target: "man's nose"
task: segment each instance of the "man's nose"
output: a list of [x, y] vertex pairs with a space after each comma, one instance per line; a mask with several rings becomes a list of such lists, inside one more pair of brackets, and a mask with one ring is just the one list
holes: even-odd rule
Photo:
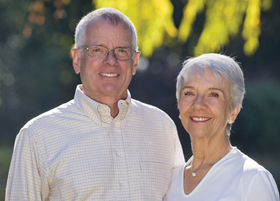
[[105, 62], [111, 65], [114, 65], [117, 61], [117, 59], [114, 54], [114, 50], [108, 50], [108, 52], [104, 60]]

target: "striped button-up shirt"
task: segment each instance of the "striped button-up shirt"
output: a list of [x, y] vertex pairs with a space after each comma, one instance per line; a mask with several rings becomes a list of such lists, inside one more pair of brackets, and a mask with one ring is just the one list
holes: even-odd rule
[[161, 200], [165, 195], [170, 184], [172, 168], [184, 164], [184, 158], [174, 122], [163, 112], [157, 108], [132, 99], [129, 93], [127, 99], [118, 101], [119, 113], [114, 119], [110, 114], [110, 108], [106, 105], [96, 102], [84, 94], [78, 85], [74, 99], [31, 120], [22, 128], [16, 139], [6, 189], [6, 200], [26, 200], [30, 201], [49, 200], [69, 201], [79, 200], [83, 201], [92, 200], [130, 201], [135, 200], [152, 201]]

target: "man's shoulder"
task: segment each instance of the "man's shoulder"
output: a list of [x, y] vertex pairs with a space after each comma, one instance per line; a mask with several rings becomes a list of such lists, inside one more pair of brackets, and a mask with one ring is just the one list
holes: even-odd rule
[[142, 102], [138, 100], [132, 99], [132, 101], [131, 102], [134, 109], [145, 110], [149, 110], [161, 113], [166, 113], [157, 107], [143, 102]]
[[132, 99], [131, 104], [132, 102], [132, 108], [133, 112], [137, 114], [148, 115], [151, 117], [154, 116], [165, 118], [172, 121], [168, 114], [162, 110], [155, 106], [145, 103], [142, 102], [138, 100]]
[[27, 122], [23, 128], [27, 128], [32, 127], [35, 125], [41, 124], [43, 125], [50, 121], [52, 121], [56, 119], [64, 118], [72, 114], [72, 115], [76, 113], [77, 113], [77, 108], [75, 105], [73, 100], [70, 101], [65, 103], [64, 103], [58, 106], [43, 113], [33, 118]]

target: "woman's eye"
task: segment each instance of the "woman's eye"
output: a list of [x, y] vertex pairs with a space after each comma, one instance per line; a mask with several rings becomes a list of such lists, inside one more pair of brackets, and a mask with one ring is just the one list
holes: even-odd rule
[[183, 94], [189, 96], [192, 95], [194, 94], [191, 92], [186, 92]]
[[210, 96], [213, 97], [219, 97], [219, 94], [215, 93], [211, 93]]

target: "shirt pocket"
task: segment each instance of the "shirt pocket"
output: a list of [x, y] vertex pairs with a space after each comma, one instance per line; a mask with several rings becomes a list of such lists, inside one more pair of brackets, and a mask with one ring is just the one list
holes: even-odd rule
[[172, 169], [172, 165], [167, 163], [148, 161], [142, 161], [140, 162], [141, 172], [141, 178], [142, 182], [140, 182], [141, 186], [142, 195], [147, 198], [147, 201], [150, 200], [156, 201], [157, 200], [162, 200], [168, 189], [171, 179]]

